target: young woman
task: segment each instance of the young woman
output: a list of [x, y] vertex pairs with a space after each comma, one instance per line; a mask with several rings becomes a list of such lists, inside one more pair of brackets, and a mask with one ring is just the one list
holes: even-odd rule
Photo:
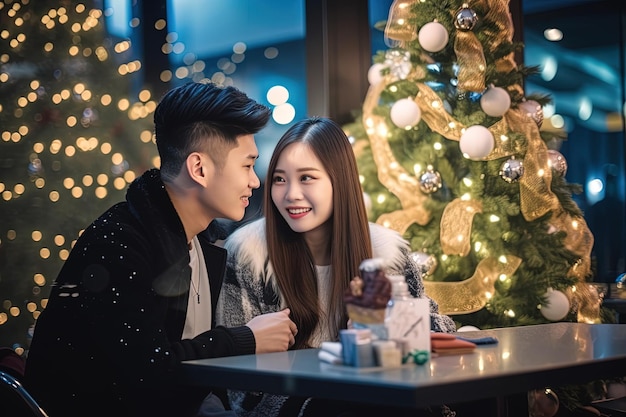
[[[387, 261], [387, 274], [404, 274], [413, 296], [424, 297], [424, 289], [417, 265], [411, 260], [409, 244], [396, 232], [368, 221], [355, 158], [351, 144], [339, 125], [327, 118], [309, 118], [296, 123], [284, 134], [277, 144], [269, 164], [264, 193], [264, 217], [238, 229], [226, 240], [225, 247], [228, 251], [227, 271], [216, 313], [218, 323], [229, 326], [245, 323], [256, 315], [283, 310], [288, 307], [298, 328], [293, 349], [319, 347], [323, 341], [337, 341], [339, 330], [347, 327], [348, 319], [343, 297], [351, 279], [359, 274], [359, 265], [364, 259], [376, 257]], [[299, 402], [282, 397], [232, 391], [229, 395], [234, 410], [243, 415], [276, 415], [292, 405], [296, 416], [298, 407], [307, 406], [307, 401]], [[455, 332], [455, 324], [449, 317], [439, 315], [436, 303], [431, 299], [431, 329], [440, 332]]]

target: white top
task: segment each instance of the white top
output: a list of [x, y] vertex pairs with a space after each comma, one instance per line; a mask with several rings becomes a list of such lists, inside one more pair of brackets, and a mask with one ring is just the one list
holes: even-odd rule
[[202, 333], [211, 329], [211, 297], [208, 274], [201, 246], [196, 236], [191, 241], [190, 257], [191, 279], [187, 312], [185, 324], [182, 339], [190, 339]]
[[327, 341], [333, 341], [337, 338], [330, 334], [328, 327], [328, 315], [330, 303], [330, 296], [332, 287], [331, 280], [331, 265], [321, 266], [316, 265], [319, 303], [321, 314], [320, 321], [317, 327], [311, 336], [310, 343], [311, 347], [320, 347], [322, 342]]

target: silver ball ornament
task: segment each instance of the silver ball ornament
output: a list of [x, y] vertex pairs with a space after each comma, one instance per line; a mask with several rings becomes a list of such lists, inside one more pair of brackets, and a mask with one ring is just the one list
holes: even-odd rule
[[436, 256], [422, 252], [415, 251], [417, 252], [411, 252], [411, 257], [418, 267], [420, 274], [421, 272], [422, 277], [426, 277], [433, 274], [437, 267], [437, 261]]
[[554, 172], [558, 174], [559, 176], [564, 177], [566, 174], [568, 166], [565, 158], [560, 152], [551, 149], [547, 151], [548, 155], [548, 165], [552, 170]]
[[442, 179], [440, 174], [432, 169], [428, 169], [428, 170], [421, 174], [419, 179], [420, 187], [421, 191], [425, 193], [430, 194], [435, 192], [441, 188], [442, 184]]
[[478, 18], [474, 10], [470, 9], [467, 4], [464, 4], [462, 8], [457, 11], [455, 18], [454, 24], [457, 29], [467, 31], [471, 31], [475, 26], [478, 21]]
[[551, 417], [555, 416], [559, 409], [560, 404], [559, 399], [555, 392], [548, 388], [543, 389], [533, 390], [528, 392], [528, 407], [529, 415], [535, 417]]
[[512, 158], [504, 162], [500, 170], [499, 174], [506, 182], [511, 183], [517, 182], [524, 174], [524, 170], [523, 161]]

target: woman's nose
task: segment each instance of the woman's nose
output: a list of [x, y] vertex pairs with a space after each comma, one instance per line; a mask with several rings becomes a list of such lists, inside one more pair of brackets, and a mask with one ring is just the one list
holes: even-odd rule
[[301, 199], [302, 195], [300, 187], [296, 184], [291, 184], [287, 186], [287, 188], [285, 198], [289, 201], [296, 201]]

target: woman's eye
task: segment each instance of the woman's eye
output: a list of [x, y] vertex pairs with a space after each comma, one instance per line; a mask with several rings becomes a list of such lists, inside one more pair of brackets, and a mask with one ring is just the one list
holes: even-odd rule
[[284, 178], [277, 176], [275, 177], [273, 177], [272, 181], [273, 183], [284, 182]]
[[301, 181], [305, 181], [312, 180], [313, 178], [312, 176], [308, 175], [305, 175], [301, 176]]

